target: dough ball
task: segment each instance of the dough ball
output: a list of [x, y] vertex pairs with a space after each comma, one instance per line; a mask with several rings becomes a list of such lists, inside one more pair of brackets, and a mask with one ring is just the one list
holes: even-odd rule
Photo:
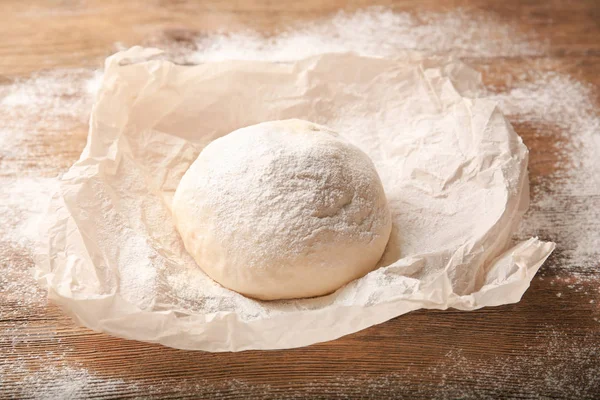
[[251, 297], [266, 300], [311, 297], [330, 293], [373, 269], [384, 252], [391, 231], [391, 218], [382, 184], [373, 164], [366, 154], [325, 127], [301, 120], [282, 120], [262, 123], [237, 130], [210, 143], [202, 152], [183, 177], [173, 199], [173, 216], [186, 248], [198, 264], [211, 278], [225, 287]]

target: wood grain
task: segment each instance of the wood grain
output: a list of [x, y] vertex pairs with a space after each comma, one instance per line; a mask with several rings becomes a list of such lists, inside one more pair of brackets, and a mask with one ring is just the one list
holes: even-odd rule
[[[392, 398], [600, 398], [600, 273], [581, 281], [560, 264], [563, 256], [560, 247], [543, 267], [520, 303], [471, 312], [445, 311], [417, 311], [335, 341], [292, 350], [216, 354], [176, 350], [160, 346], [119, 339], [78, 327], [55, 306], [24, 302], [9, 291], [0, 290], [0, 368], [0, 398], [19, 398], [24, 381], [30, 384], [53, 368], [58, 376], [84, 380], [82, 396], [93, 398]], [[189, 36], [226, 28], [233, 31], [249, 27], [270, 34], [289, 24], [318, 19], [343, 9], [352, 10], [374, 4], [370, 1], [323, 1], [281, 2], [267, 0], [233, 1], [157, 1], [147, 2], [58, 0], [25, 2], [14, 0], [3, 0], [0, 16], [0, 85], [44, 69], [79, 67], [98, 68], [119, 42], [127, 46], [159, 38], [185, 42]], [[461, 8], [470, 12], [484, 12], [518, 25], [518, 30], [548, 39], [548, 50], [535, 56], [472, 58], [467, 61], [483, 71], [486, 84], [508, 90], [515, 82], [506, 77], [519, 77], [534, 67], [567, 73], [579, 80], [600, 89], [600, 8], [597, 2], [529, 1], [389, 1], [376, 2], [397, 11], [444, 12]], [[56, 143], [55, 132], [41, 133], [38, 139], [2, 153], [0, 179], [21, 174], [50, 177], [64, 171], [76, 160], [85, 143], [86, 127], [83, 123], [70, 130], [67, 141]], [[560, 155], [561, 137], [557, 127], [543, 127], [557, 132], [551, 139], [537, 135], [539, 125], [516, 123], [515, 127], [531, 150], [530, 173], [533, 187], [562, 167]], [[32, 262], [29, 249], [10, 243], [0, 243], [0, 264], [28, 267]], [[551, 230], [539, 233], [542, 239], [555, 239]], [[52, 393], [52, 381], [41, 388]]]

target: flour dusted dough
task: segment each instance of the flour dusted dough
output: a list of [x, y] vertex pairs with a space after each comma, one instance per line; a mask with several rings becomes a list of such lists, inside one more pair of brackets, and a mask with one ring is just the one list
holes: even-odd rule
[[248, 296], [265, 300], [309, 297], [327, 294], [372, 270], [382, 255], [390, 235], [391, 218], [382, 184], [373, 164], [366, 154], [325, 127], [301, 120], [283, 120], [263, 123], [240, 129], [209, 144], [181, 179], [173, 200], [173, 216], [186, 248], [201, 268], [213, 279], [226, 287]]

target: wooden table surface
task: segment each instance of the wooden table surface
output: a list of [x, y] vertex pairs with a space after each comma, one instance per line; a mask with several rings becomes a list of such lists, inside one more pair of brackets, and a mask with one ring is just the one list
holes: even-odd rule
[[[551, 231], [539, 233], [541, 238], [557, 240], [560, 246], [543, 267], [520, 303], [471, 312], [447, 311], [417, 311], [334, 341], [292, 350], [216, 354], [176, 350], [161, 346], [115, 338], [77, 326], [54, 305], [27, 305], [0, 287], [0, 399], [24, 396], [23, 386], [37, 384], [37, 396], [68, 397], [55, 377], [84, 382], [72, 396], [107, 398], [137, 397], [262, 398], [471, 398], [494, 397], [525, 398], [600, 398], [600, 271], [575, 285], [569, 271], [561, 267], [561, 241]], [[269, 34], [293, 22], [318, 19], [342, 9], [354, 10], [374, 3], [369, 1], [291, 1], [247, 0], [220, 1], [156, 0], [151, 2], [54, 0], [48, 1], [1, 0], [0, 10], [0, 84], [7, 84], [41, 70], [78, 67], [100, 68], [103, 59], [114, 51], [117, 42], [127, 46], [146, 42], [152, 37], [252, 28]], [[542, 55], [506, 57], [474, 57], [467, 60], [476, 67], [486, 67], [485, 83], [503, 87], [511, 86], [507, 75], [519, 76], [537, 58], [545, 68], [566, 73], [600, 89], [600, 3], [592, 1], [433, 1], [378, 1], [396, 11], [449, 11], [460, 7], [470, 12], [483, 12], [518, 25], [520, 31], [547, 38], [549, 45]], [[86, 143], [86, 128], [83, 123], [57, 142], [55, 132], [44, 132], [24, 149], [2, 149], [0, 178], [7, 179], [17, 176], [52, 177], [66, 170], [76, 159]], [[535, 124], [515, 124], [531, 151], [530, 174], [534, 186], [559, 166], [554, 141], [539, 139]], [[9, 243], [0, 243], [0, 275], [8, 264], [31, 266], [31, 249]], [[38, 371], [54, 371], [47, 380]]]

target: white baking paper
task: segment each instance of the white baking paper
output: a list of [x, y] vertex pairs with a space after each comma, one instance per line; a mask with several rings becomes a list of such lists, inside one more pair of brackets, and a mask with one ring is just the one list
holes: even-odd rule
[[[213, 351], [292, 348], [334, 339], [418, 309], [473, 309], [517, 302], [555, 245], [535, 238], [515, 244], [510, 239], [528, 205], [527, 149], [495, 104], [483, 98], [479, 74], [456, 60], [422, 58], [415, 54], [392, 60], [345, 54], [327, 54], [289, 63], [242, 61], [180, 66], [163, 59], [159, 50], [138, 47], [110, 56], [91, 117], [88, 141], [80, 159], [60, 179], [60, 189], [51, 204], [37, 266], [37, 277], [47, 288], [51, 299], [82, 325], [120, 337], [158, 343], [177, 348]], [[284, 301], [256, 301], [225, 289], [208, 278], [185, 251], [171, 219], [168, 205], [182, 175], [207, 143], [238, 128], [260, 122], [298, 117], [331, 127], [370, 155], [380, 173], [393, 214], [393, 235], [378, 269], [325, 297]]]

